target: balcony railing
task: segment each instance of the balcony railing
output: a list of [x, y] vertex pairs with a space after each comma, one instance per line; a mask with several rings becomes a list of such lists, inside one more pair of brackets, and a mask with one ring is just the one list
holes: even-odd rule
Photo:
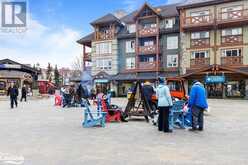
[[101, 32], [96, 32], [96, 40], [109, 40], [114, 38], [114, 34], [112, 30], [107, 30], [109, 31]]
[[229, 45], [242, 44], [243, 42], [243, 35], [231, 35], [229, 36], [222, 36], [221, 39], [221, 44], [224, 45]]
[[194, 68], [206, 66], [210, 65], [210, 58], [197, 58], [195, 59], [191, 59], [190, 63], [190, 67]]
[[184, 21], [184, 25], [182, 26], [187, 27], [202, 26], [210, 25], [214, 23], [214, 19], [213, 19], [212, 15], [208, 14], [210, 15], [193, 16], [187, 17], [186, 17]]
[[203, 48], [211, 46], [210, 45], [210, 39], [208, 38], [203, 38], [199, 39], [191, 39], [191, 48]]
[[220, 12], [218, 16], [218, 21], [219, 23], [226, 22], [231, 22], [235, 21], [248, 20], [248, 9], [245, 9], [241, 10], [236, 10], [224, 12]]
[[157, 45], [151, 45], [147, 46], [139, 46], [139, 54], [156, 54], [156, 49], [157, 51], [156, 46]]
[[158, 34], [159, 33], [157, 27], [140, 27], [139, 30], [139, 36], [154, 36]]
[[156, 62], [139, 62], [138, 66], [139, 68], [139, 70], [156, 70], [156, 65], [157, 67]]
[[221, 64], [224, 65], [242, 65], [243, 64], [243, 60], [242, 56], [234, 56], [230, 57], [221, 57]]
[[85, 53], [83, 57], [84, 59], [84, 61], [90, 61], [91, 59], [91, 53]]

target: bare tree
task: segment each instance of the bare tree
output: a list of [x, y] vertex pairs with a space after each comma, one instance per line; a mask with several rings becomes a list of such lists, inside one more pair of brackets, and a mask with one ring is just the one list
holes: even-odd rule
[[78, 57], [75, 57], [74, 61], [72, 63], [72, 67], [73, 73], [72, 71], [72, 76], [77, 77], [81, 76], [83, 69], [83, 60], [80, 56], [76, 56]]

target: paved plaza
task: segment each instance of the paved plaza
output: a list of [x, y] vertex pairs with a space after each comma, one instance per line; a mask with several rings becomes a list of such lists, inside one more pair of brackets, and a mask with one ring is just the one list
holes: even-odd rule
[[[157, 131], [157, 128], [147, 123], [141, 117], [141, 120], [133, 120], [127, 123], [115, 123], [107, 124], [106, 128], [82, 128], [81, 124], [82, 120], [82, 108], [76, 108], [65, 109], [54, 107], [52, 99], [42, 99], [40, 100], [32, 100], [26, 103], [20, 103], [18, 109], [10, 110], [8, 101], [0, 101], [0, 165], [24, 164], [29, 165], [131, 165], [199, 165], [210, 165], [214, 164], [219, 165], [247, 165], [248, 163], [248, 106], [248, 101], [242, 100], [209, 100], [211, 111], [205, 118], [206, 128], [204, 132], [193, 133], [186, 130], [177, 129], [171, 134], [165, 134]], [[126, 103], [126, 99], [113, 99], [113, 102], [124, 107]], [[14, 161], [5, 159], [18, 159]]]

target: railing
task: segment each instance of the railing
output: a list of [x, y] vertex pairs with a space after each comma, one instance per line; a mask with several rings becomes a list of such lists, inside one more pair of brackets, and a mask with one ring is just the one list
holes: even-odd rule
[[156, 62], [139, 62], [138, 66], [140, 70], [156, 70], [156, 65], [157, 67]]
[[113, 39], [114, 38], [114, 34], [112, 30], [109, 30], [105, 32], [96, 32], [96, 40], [106, 40]]
[[221, 44], [224, 45], [229, 44], [227, 45], [231, 44], [229, 45], [238, 44], [242, 44], [243, 42], [243, 35], [231, 35], [229, 36], [222, 36], [221, 39]]
[[196, 48], [209, 47], [210, 45], [210, 39], [208, 38], [203, 38], [199, 39], [191, 39], [191, 48]]
[[191, 67], [193, 68], [197, 67], [201, 67], [210, 65], [210, 58], [197, 58], [195, 59], [191, 59], [190, 64]]
[[214, 23], [214, 19], [213, 19], [212, 15], [208, 14], [210, 15], [193, 16], [187, 17], [186, 17], [184, 21], [184, 25], [182, 26], [196, 26], [209, 25]]
[[230, 57], [221, 57], [221, 64], [224, 65], [242, 65], [243, 63], [243, 57], [241, 56], [234, 56]]
[[157, 35], [158, 34], [158, 30], [157, 27], [148, 27], [150, 28], [146, 27], [140, 27], [139, 30], [139, 35], [142, 36], [148, 36]]
[[150, 45], [148, 46], [139, 46], [139, 53], [142, 54], [156, 54], [156, 49], [157, 51], [156, 46], [157, 45]]
[[229, 22], [238, 20], [239, 21], [243, 19], [246, 20], [248, 20], [248, 9], [244, 9], [242, 10], [237, 10], [224, 12], [220, 12], [218, 16], [218, 22]]

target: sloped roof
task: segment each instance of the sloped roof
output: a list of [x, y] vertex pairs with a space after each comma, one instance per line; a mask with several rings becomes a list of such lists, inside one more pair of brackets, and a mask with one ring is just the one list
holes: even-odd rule
[[185, 0], [185, 1], [178, 5], [177, 9], [178, 7], [178, 9], [185, 8], [200, 7], [208, 5], [213, 5], [223, 3], [237, 1], [242, 1], [240, 0]]
[[9, 64], [20, 65], [21, 67], [21, 68], [17, 70], [22, 70], [32, 73], [39, 73], [39, 71], [38, 70], [27, 65], [22, 64], [12, 60], [8, 59], [2, 59], [1, 61], [0, 59], [0, 64]]
[[77, 41], [77, 43], [82, 44], [91, 42], [94, 38], [94, 32], [91, 33], [83, 37]]
[[112, 14], [110, 13], [106, 15], [92, 22], [91, 21], [91, 25], [94, 25], [107, 23], [116, 22], [121, 23], [119, 19]]

